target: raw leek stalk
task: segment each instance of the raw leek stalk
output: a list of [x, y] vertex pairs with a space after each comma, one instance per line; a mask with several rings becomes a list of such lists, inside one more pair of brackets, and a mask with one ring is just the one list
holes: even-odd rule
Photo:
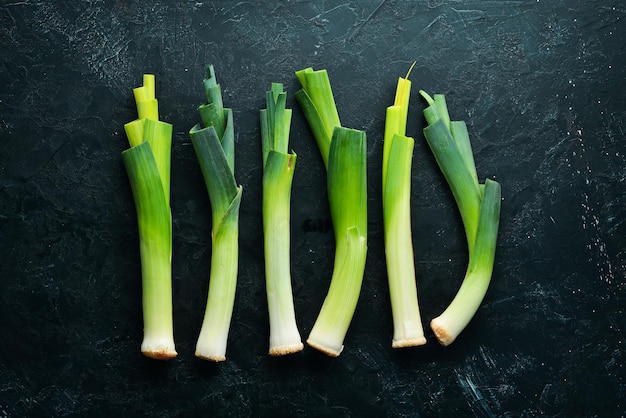
[[331, 356], [338, 356], [343, 349], [343, 344], [359, 298], [365, 266], [367, 251], [367, 187], [366, 164], [366, 136], [363, 131], [341, 127], [329, 81], [327, 71], [323, 70], [316, 71], [309, 68], [295, 73], [303, 88], [296, 93], [296, 98], [302, 108], [314, 136], [327, 169], [327, 183], [330, 209], [336, 243], [334, 264], [330, 287], [320, 312], [307, 341], [309, 345]]
[[266, 108], [260, 111], [263, 163], [263, 198], [262, 203], [266, 288], [270, 325], [270, 339], [269, 354], [277, 356], [298, 352], [304, 348], [296, 323], [291, 283], [290, 260], [290, 205], [292, 181], [296, 163], [296, 154], [288, 151], [288, 144], [292, 111], [286, 108], [286, 94], [281, 83], [273, 83], [270, 91], [266, 92]]
[[463, 282], [453, 301], [442, 314], [431, 321], [430, 326], [438, 340], [444, 346], [451, 344], [465, 328], [477, 311], [485, 296], [492, 276], [499, 224], [501, 200], [501, 186], [495, 181], [487, 179], [484, 184], [479, 184], [471, 144], [466, 126], [463, 121], [450, 121], [444, 95], [436, 95], [432, 98], [424, 92], [419, 91], [429, 105], [423, 112], [428, 125], [424, 130], [424, 134], [439, 166], [450, 187], [460, 212], [466, 235], [469, 257], [468, 267]]
[[166, 360], [177, 357], [173, 335], [171, 260], [172, 248], [172, 225], [170, 203], [170, 180], [172, 125], [158, 120], [158, 104], [155, 94], [155, 76], [146, 73], [143, 77], [143, 86], [133, 89], [139, 118], [126, 124], [125, 129], [131, 148], [122, 152], [122, 157], [129, 179], [135, 203], [138, 222], [142, 278], [142, 304], [144, 328], [144, 337], [140, 348], [143, 354], [152, 358]]
[[239, 211], [242, 193], [242, 187], [236, 184], [234, 176], [234, 133], [232, 109], [223, 107], [220, 85], [216, 82], [214, 67], [210, 64], [207, 68], [207, 77], [203, 82], [207, 101], [198, 108], [202, 122], [194, 126], [189, 133], [208, 192], [212, 211], [212, 253], [207, 305], [195, 352], [197, 357], [213, 361], [225, 361], [227, 344], [234, 303], [238, 270], [238, 253]]
[[382, 176], [384, 232], [384, 238], [387, 269], [394, 329], [392, 343], [393, 348], [418, 346], [426, 343], [419, 309], [412, 238], [410, 205], [411, 189], [411, 167], [414, 144], [414, 139], [406, 136], [406, 125], [411, 84], [407, 74], [407, 78], [399, 78], [398, 81], [394, 105], [387, 108], [386, 114], [383, 149], [383, 169]]

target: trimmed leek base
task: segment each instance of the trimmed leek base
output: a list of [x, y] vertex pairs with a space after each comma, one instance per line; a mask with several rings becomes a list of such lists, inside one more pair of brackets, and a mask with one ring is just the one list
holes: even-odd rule
[[457, 294], [450, 305], [442, 314], [431, 321], [430, 326], [438, 340], [444, 347], [451, 344], [466, 327], [478, 309], [483, 300], [489, 286], [493, 269], [499, 224], [501, 197], [501, 189], [499, 183], [486, 179], [483, 198], [481, 202], [479, 218], [473, 255], [472, 253], [465, 278]]
[[299, 352], [303, 350], [304, 346], [300, 338], [299, 332], [297, 338], [293, 334], [289, 332], [283, 333], [282, 332], [278, 335], [274, 334], [270, 336], [270, 344], [269, 355], [274, 356], [282, 356]]
[[270, 334], [270, 344], [269, 355], [274, 356], [281, 356], [296, 353], [302, 351], [304, 347], [297, 329], [295, 327], [295, 334], [292, 327], [292, 330], [281, 329], [281, 331]]
[[359, 296], [365, 267], [367, 247], [366, 238], [359, 234], [358, 228], [354, 227], [346, 231], [345, 237], [338, 242], [335, 257], [335, 266], [329, 290], [317, 319], [307, 340], [308, 345], [332, 357], [338, 357], [343, 350], [343, 343], [355, 310]]
[[171, 267], [169, 254], [162, 249], [162, 244], [155, 239], [143, 238], [140, 243], [142, 274], [142, 305], [144, 321], [144, 337], [141, 346], [142, 353], [148, 357], [163, 360], [167, 360], [177, 356], [173, 335], [172, 304]]
[[482, 271], [472, 272], [467, 274], [459, 291], [453, 301], [445, 311], [439, 316], [431, 320], [430, 326], [437, 339], [441, 345], [447, 346], [454, 342], [455, 340], [466, 327], [469, 323], [477, 311], [486, 293], [491, 276], [490, 272]]
[[[417, 288], [415, 280], [415, 267], [401, 261], [403, 259], [413, 259], [412, 243], [406, 243], [404, 247], [393, 244], [387, 244], [387, 248], [395, 246], [395, 253], [393, 257], [388, 257], [388, 270], [394, 329], [392, 347], [397, 348], [420, 346], [426, 343], [419, 307], [417, 301]], [[403, 232], [398, 231], [389, 231], [390, 238], [403, 236]], [[398, 238], [396, 243], [407, 240]]]
[[226, 349], [236, 290], [238, 267], [238, 219], [242, 188], [237, 188], [237, 194], [217, 231], [213, 230], [212, 242], [213, 242], [209, 288], [205, 314], [196, 347], [195, 356], [203, 359], [218, 362], [226, 360]]
[[387, 264], [394, 330], [392, 342], [392, 348], [399, 348], [420, 346], [426, 343], [417, 297], [417, 287], [415, 277], [415, 268], [412, 262], [408, 263], [404, 260], [413, 260], [413, 249], [409, 230], [395, 229], [389, 228], [388, 233], [389, 238], [385, 246], [388, 254], [393, 252], [392, 256], [387, 255]]

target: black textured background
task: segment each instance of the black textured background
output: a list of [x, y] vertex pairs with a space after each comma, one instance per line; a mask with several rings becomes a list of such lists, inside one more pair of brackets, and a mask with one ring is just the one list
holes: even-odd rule
[[[626, 125], [626, 10], [622, 2], [582, 0], [421, 0], [232, 2], [228, 1], [1, 1], [0, 15], [0, 416], [196, 416], [389, 416], [620, 416], [626, 412], [625, 351], [626, 199], [625, 195]], [[271, 81], [284, 82], [294, 111], [291, 145], [299, 156], [294, 182], [292, 218], [293, 280], [297, 317], [303, 337], [307, 337], [328, 287], [334, 251], [322, 161], [292, 93], [299, 88], [293, 72], [308, 66], [328, 69], [343, 125], [368, 132], [369, 250], [362, 295], [341, 356], [333, 360], [309, 348], [288, 358], [269, 358], [260, 207], [261, 163], [258, 112]], [[423, 104], [416, 92], [446, 93], [452, 118], [467, 120], [480, 178], [496, 178], [503, 186], [501, 230], [492, 285], [474, 321], [451, 347], [440, 348], [427, 328], [428, 345], [396, 352], [390, 347], [392, 328], [385, 271], [380, 195], [381, 140], [385, 107], [392, 103], [397, 78], [415, 61], [409, 132], [415, 138], [412, 213], [420, 303], [425, 324], [446, 306], [458, 287], [467, 262], [463, 231], [454, 203], [421, 134]], [[120, 154], [128, 146], [122, 125], [136, 117], [131, 88], [140, 85], [143, 72], [155, 72], [162, 119], [174, 125], [172, 176], [174, 307], [178, 358], [166, 364], [145, 358], [138, 352], [142, 337], [139, 258], [134, 204]], [[225, 364], [209, 364], [192, 355], [204, 312], [210, 259], [210, 205], [187, 133], [197, 119], [196, 107], [203, 99], [201, 81], [206, 63], [214, 63], [226, 105], [234, 109], [237, 142], [236, 179], [244, 188], [240, 222], [241, 250], [239, 285]]]

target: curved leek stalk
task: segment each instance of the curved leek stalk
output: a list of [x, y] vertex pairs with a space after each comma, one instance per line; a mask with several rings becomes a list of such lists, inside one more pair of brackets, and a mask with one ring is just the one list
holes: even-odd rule
[[334, 267], [330, 287], [320, 312], [307, 341], [309, 345], [331, 356], [338, 356], [343, 349], [343, 343], [357, 304], [361, 288], [365, 266], [367, 250], [367, 196], [366, 173], [366, 137], [364, 131], [337, 127], [333, 134], [329, 153], [328, 182], [329, 201], [336, 245]]
[[291, 283], [290, 260], [290, 202], [292, 181], [297, 158], [295, 153], [288, 153], [288, 143], [292, 110], [285, 109], [286, 97], [282, 84], [273, 83], [271, 90], [266, 93], [267, 108], [260, 111], [260, 117], [263, 157], [263, 200], [262, 206], [266, 287], [270, 325], [270, 355], [283, 355], [301, 351], [304, 347], [296, 323]]
[[405, 136], [411, 83], [408, 78], [399, 78], [394, 105], [387, 108], [385, 125], [383, 155], [383, 211], [385, 238], [384, 237], [387, 269], [394, 329], [392, 343], [393, 348], [418, 346], [426, 343], [419, 309], [412, 238], [410, 210], [411, 184], [411, 167], [414, 144], [413, 138]]
[[359, 298], [365, 266], [367, 250], [367, 203], [366, 136], [363, 131], [341, 127], [327, 73], [325, 70], [314, 71], [309, 68], [295, 73], [303, 88], [295, 94], [315, 138], [327, 171], [327, 180], [330, 208], [336, 244], [334, 264], [330, 287], [320, 312], [307, 341], [309, 345], [331, 356], [338, 356], [343, 349], [343, 344]]
[[142, 303], [144, 327], [144, 336], [141, 348], [142, 353], [151, 358], [167, 360], [177, 356], [173, 335], [171, 265], [172, 243], [172, 225], [170, 205], [170, 173], [172, 125], [158, 120], [158, 104], [155, 95], [154, 75], [145, 74], [143, 80], [144, 86], [134, 89], [139, 119], [126, 124], [125, 128], [131, 147], [121, 154], [130, 182], [135, 203], [138, 222], [142, 278]]
[[499, 183], [486, 179], [484, 189], [484, 193], [480, 207], [480, 212], [473, 254], [470, 259], [465, 277], [457, 294], [451, 303], [442, 314], [431, 321], [431, 328], [442, 345], [446, 346], [452, 343], [463, 330], [477, 311], [485, 295], [490, 282], [493, 269], [498, 231], [501, 200], [501, 189]]
[[475, 314], [486, 294], [492, 275], [498, 232], [501, 201], [501, 188], [498, 182], [487, 179], [484, 184], [479, 184], [470, 141], [464, 121], [450, 121], [444, 95], [436, 95], [432, 98], [421, 90], [421, 94], [430, 105], [423, 111], [428, 125], [424, 130], [424, 134], [437, 162], [449, 185], [459, 209], [466, 233], [469, 257], [468, 266], [465, 277], [459, 290], [452, 302], [442, 314], [431, 321], [430, 326], [438, 340], [444, 346], [451, 344], [465, 328]]
[[231, 109], [223, 108], [220, 87], [216, 80], [213, 66], [207, 66], [207, 78], [203, 81], [207, 102], [199, 107], [199, 111], [202, 123], [194, 126], [189, 133], [206, 185], [212, 209], [212, 251], [210, 277], [207, 303], [204, 317], [195, 352], [197, 357], [213, 361], [224, 361], [235, 296], [238, 270], [238, 231], [239, 211], [242, 193], [242, 187], [236, 185], [234, 174], [234, 133]]

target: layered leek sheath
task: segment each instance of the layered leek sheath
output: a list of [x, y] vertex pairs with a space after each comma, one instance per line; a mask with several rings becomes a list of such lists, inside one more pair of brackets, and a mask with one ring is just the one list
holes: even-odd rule
[[410, 205], [411, 189], [411, 168], [414, 144], [414, 139], [406, 136], [406, 125], [411, 84], [407, 74], [407, 78], [399, 78], [395, 95], [394, 105], [387, 108], [384, 133], [382, 185], [383, 195], [384, 240], [394, 330], [392, 344], [393, 348], [416, 346], [426, 344], [419, 308], [412, 238]]
[[295, 73], [303, 88], [296, 93], [296, 98], [301, 107], [315, 138], [327, 171], [327, 183], [330, 210], [336, 242], [334, 266], [329, 290], [317, 319], [307, 340], [309, 345], [331, 356], [338, 356], [343, 349], [343, 343], [356, 308], [362, 284], [367, 252], [367, 188], [366, 165], [366, 136], [363, 131], [341, 127], [328, 76], [327, 71], [308, 68]]
[[143, 86], [133, 89], [139, 118], [124, 125], [131, 148], [122, 152], [122, 157], [129, 179], [135, 203], [138, 223], [142, 279], [142, 304], [144, 328], [144, 335], [141, 347], [142, 354], [152, 358], [166, 360], [177, 356], [173, 336], [171, 263], [172, 247], [172, 225], [170, 203], [170, 180], [172, 125], [158, 120], [158, 104], [155, 94], [155, 76], [147, 73], [143, 77]]
[[288, 144], [292, 111], [285, 108], [287, 95], [281, 83], [273, 83], [270, 91], [266, 92], [266, 109], [260, 110], [260, 120], [262, 143], [263, 167], [263, 193], [262, 208], [266, 286], [270, 327], [269, 355], [283, 355], [297, 352], [303, 350], [303, 345], [296, 322], [291, 282], [290, 257], [290, 206], [292, 182], [297, 158], [296, 154], [288, 151]]
[[451, 190], [462, 218], [466, 235], [469, 257], [468, 266], [465, 277], [460, 288], [452, 302], [442, 314], [432, 320], [430, 326], [438, 340], [444, 346], [451, 344], [465, 328], [478, 309], [484, 298], [491, 280], [495, 256], [500, 215], [501, 197], [501, 186], [495, 181], [487, 179], [483, 184], [479, 184], [471, 144], [466, 126], [463, 121], [450, 121], [444, 95], [438, 94], [432, 98], [424, 92], [420, 92], [429, 105], [423, 112], [428, 125], [424, 130], [424, 134], [436, 160]]
[[207, 305], [195, 352], [197, 357], [213, 361], [224, 361], [226, 357], [226, 350], [235, 297], [238, 269], [238, 254], [239, 212], [242, 193], [242, 187], [236, 184], [234, 176], [234, 133], [232, 109], [223, 107], [220, 85], [217, 83], [213, 65], [208, 65], [207, 75], [203, 82], [207, 101], [198, 108], [202, 122], [194, 126], [189, 133], [209, 195], [212, 213], [212, 253]]

